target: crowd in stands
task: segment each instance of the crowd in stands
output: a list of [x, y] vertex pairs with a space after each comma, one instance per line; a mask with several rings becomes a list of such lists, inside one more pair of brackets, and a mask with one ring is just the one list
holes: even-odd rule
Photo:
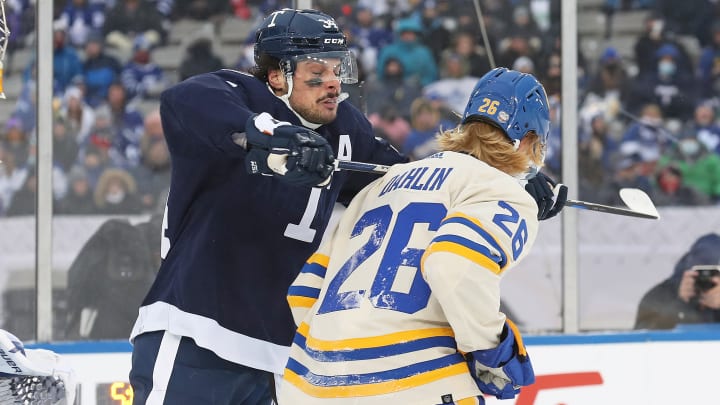
[[[253, 29], [249, 29], [245, 50], [232, 61], [224, 61], [212, 51], [225, 20], [240, 19], [252, 26], [273, 9], [292, 6], [289, 0], [55, 0], [53, 33], [54, 61], [53, 189], [56, 214], [136, 214], [153, 212], [168, 185], [170, 164], [157, 108], [141, 109], [137, 105], [157, 100], [161, 92], [176, 81], [225, 67], [246, 70], [252, 66]], [[642, 34], [636, 38], [633, 57], [627, 58], [612, 47], [602, 48], [598, 55], [578, 55], [579, 106], [579, 167], [581, 199], [614, 204], [620, 187], [638, 187], [648, 192], [658, 205], [700, 205], [720, 202], [720, 96], [720, 2], [705, 0], [645, 0], [641, 1], [607, 0], [605, 10], [609, 17], [630, 10], [644, 10], [647, 16]], [[560, 140], [561, 83], [560, 0], [480, 0], [488, 42], [486, 46], [473, 2], [457, 0], [359, 0], [344, 2], [314, 0], [313, 6], [336, 17], [358, 59], [361, 83], [343, 87], [351, 102], [367, 114], [378, 133], [414, 159], [435, 153], [434, 135], [440, 129], [455, 126], [476, 80], [491, 68], [491, 62], [536, 75], [547, 88], [553, 122], [544, 171], [562, 180]], [[0, 130], [0, 216], [33, 214], [35, 190], [35, 60], [23, 68], [23, 86], [10, 118]], [[211, 23], [211, 34], [188, 41], [176, 71], [168, 72], [153, 62], [154, 51], [167, 45], [175, 22], [188, 19]], [[7, 0], [10, 60], [15, 49], [31, 46], [35, 1]], [[684, 36], [698, 41], [700, 53], [690, 53], [679, 39]]]

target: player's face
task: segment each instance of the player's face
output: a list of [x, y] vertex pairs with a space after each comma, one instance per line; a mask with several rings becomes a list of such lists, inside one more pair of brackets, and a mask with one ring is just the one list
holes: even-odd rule
[[293, 88], [289, 100], [292, 107], [295, 111], [308, 121], [319, 124], [326, 124], [331, 122], [336, 118], [341, 86], [339, 74], [340, 60], [334, 59], [328, 59], [321, 62], [311, 61], [302, 61], [297, 64], [293, 78]]

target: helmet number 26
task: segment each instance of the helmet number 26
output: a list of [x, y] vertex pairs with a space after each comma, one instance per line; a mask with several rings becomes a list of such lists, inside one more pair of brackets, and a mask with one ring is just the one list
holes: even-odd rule
[[490, 114], [488, 115], [495, 115], [497, 112], [497, 108], [500, 103], [501, 102], [496, 100], [492, 100], [489, 98], [483, 98], [483, 104], [478, 108], [478, 112]]

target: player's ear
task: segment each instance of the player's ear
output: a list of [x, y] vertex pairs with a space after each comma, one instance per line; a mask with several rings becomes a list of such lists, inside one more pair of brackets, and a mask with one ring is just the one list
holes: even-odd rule
[[286, 81], [285, 77], [283, 73], [280, 69], [268, 69], [268, 83], [273, 90], [277, 91], [286, 90]]

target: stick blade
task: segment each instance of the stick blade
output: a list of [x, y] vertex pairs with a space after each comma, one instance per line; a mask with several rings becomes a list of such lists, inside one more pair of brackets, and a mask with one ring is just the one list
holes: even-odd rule
[[640, 189], [634, 188], [624, 188], [619, 191], [620, 198], [630, 209], [659, 219], [659, 214], [654, 204], [648, 195]]

